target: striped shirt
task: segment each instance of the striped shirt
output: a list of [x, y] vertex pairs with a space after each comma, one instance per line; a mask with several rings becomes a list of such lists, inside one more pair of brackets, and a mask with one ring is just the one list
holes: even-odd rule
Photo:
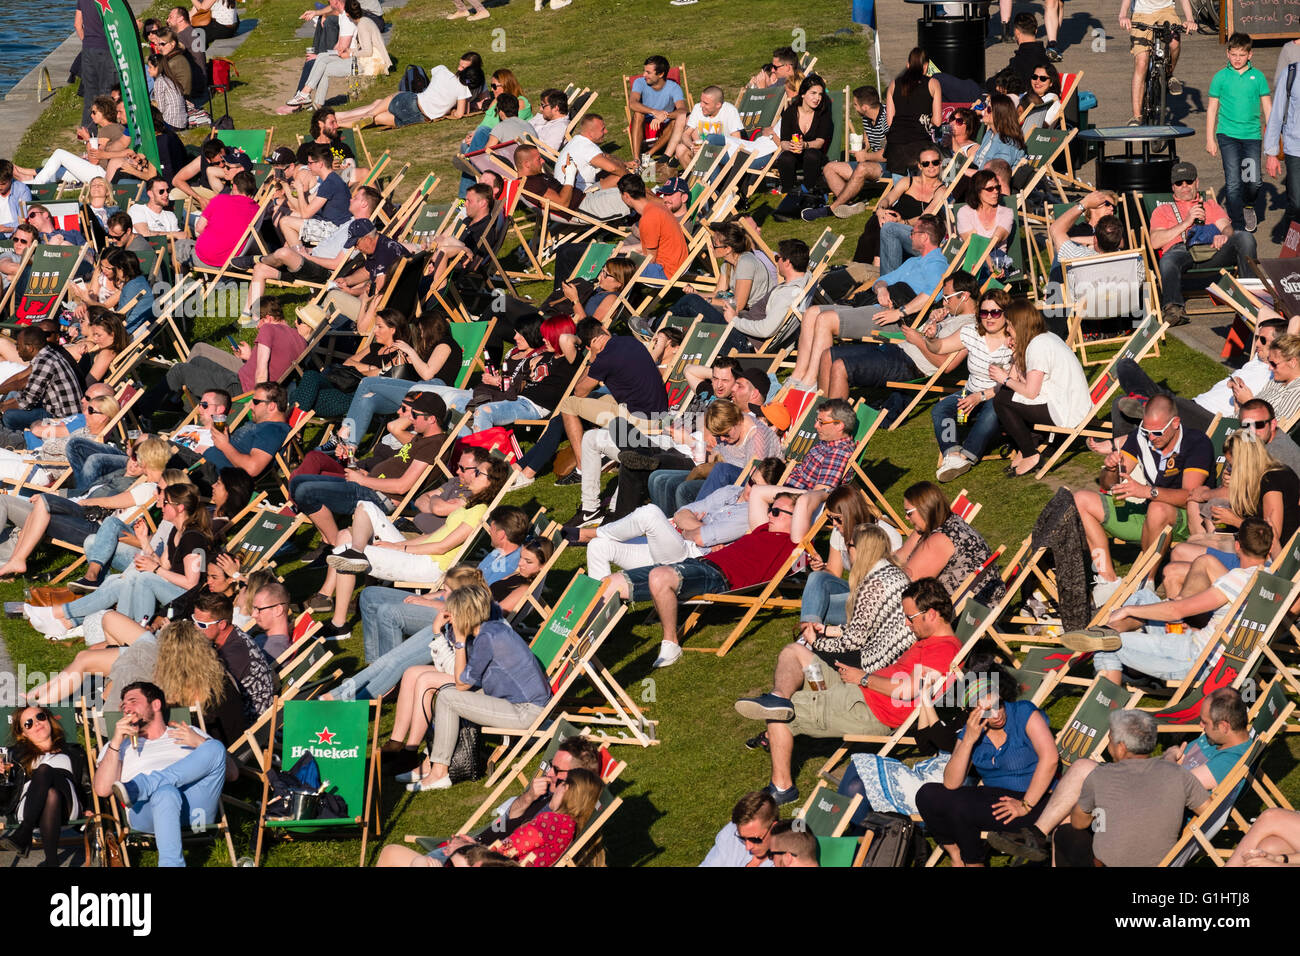
[[869, 151], [878, 153], [883, 151], [889, 127], [886, 110], [882, 105], [874, 122], [865, 116], [861, 117], [863, 134]]
[[1279, 422], [1289, 426], [1300, 411], [1300, 377], [1284, 384], [1272, 379], [1257, 393], [1256, 397], [1269, 402], [1272, 407]]
[[959, 331], [960, 340], [967, 351], [968, 382], [966, 388], [968, 392], [996, 389], [997, 385], [992, 379], [989, 373], [990, 364], [1005, 367], [1009, 367], [1012, 357], [1012, 348], [1005, 344], [991, 353], [984, 338], [980, 335], [975, 323], [961, 327]]

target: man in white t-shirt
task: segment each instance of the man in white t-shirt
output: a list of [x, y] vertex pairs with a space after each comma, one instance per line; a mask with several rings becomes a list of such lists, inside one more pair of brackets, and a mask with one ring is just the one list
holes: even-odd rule
[[115, 725], [110, 743], [103, 748], [93, 781], [94, 793], [103, 799], [115, 794], [127, 809], [131, 828], [156, 834], [160, 867], [184, 867], [181, 835], [183, 819], [194, 829], [214, 824], [218, 817], [220, 793], [225, 780], [237, 778], [237, 766], [230, 760], [223, 745], [192, 725], [174, 723], [169, 726], [162, 713], [166, 705], [162, 690], [150, 682], [136, 682], [125, 687], [122, 697], [123, 716]]
[[149, 180], [146, 203], [132, 204], [127, 210], [135, 232], [142, 236], [168, 236], [179, 238], [185, 237], [176, 217], [169, 207], [170, 188], [166, 180], [160, 177]]
[[557, 152], [562, 149], [569, 119], [568, 98], [563, 91], [551, 88], [543, 91], [540, 96], [540, 110], [530, 118], [529, 122], [537, 139], [551, 150]]
[[689, 166], [695, 154], [702, 145], [711, 141], [719, 145], [728, 137], [739, 137], [744, 126], [735, 105], [725, 101], [723, 88], [715, 85], [706, 88], [686, 119], [685, 133], [675, 150], [674, 157], [682, 167]]
[[336, 117], [342, 127], [368, 119], [376, 125], [387, 128], [396, 128], [444, 118], [458, 118], [466, 115], [472, 93], [456, 74], [441, 64], [430, 70], [428, 86], [419, 94], [401, 91], [376, 101], [365, 107], [338, 113]]
[[[1097, 673], [1119, 684], [1124, 667], [1163, 680], [1183, 680], [1223, 622], [1235, 600], [1251, 583], [1255, 572], [1266, 565], [1274, 534], [1267, 522], [1259, 518], [1245, 518], [1235, 535], [1234, 554], [1240, 565], [1229, 570], [1211, 554], [1202, 558], [1213, 570], [1209, 586], [1189, 595], [1187, 587], [1178, 599], [1161, 601], [1149, 587], [1138, 590], [1125, 606], [1112, 611], [1106, 626], [1063, 634], [1061, 641], [1067, 648], [1079, 652], [1096, 651], [1092, 662]], [[1184, 624], [1183, 629], [1168, 633], [1165, 625], [1208, 614], [1213, 613], [1205, 627], [1197, 628]]]
[[579, 131], [560, 152], [555, 165], [555, 178], [563, 185], [573, 185], [576, 190], [586, 194], [578, 206], [581, 211], [599, 218], [608, 218], [627, 214], [627, 207], [619, 195], [617, 187], [618, 180], [625, 174], [639, 169], [635, 163], [622, 163], [605, 153], [598, 144], [608, 132], [603, 119], [599, 114], [587, 114], [580, 125]]

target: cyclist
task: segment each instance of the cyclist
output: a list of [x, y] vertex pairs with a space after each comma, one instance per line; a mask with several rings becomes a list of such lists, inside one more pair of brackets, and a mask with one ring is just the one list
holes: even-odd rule
[[[1164, 23], [1178, 23], [1177, 6], [1181, 6], [1183, 13], [1183, 25], [1190, 34], [1197, 30], [1189, 0], [1147, 0], [1121, 0], [1118, 22], [1122, 28], [1130, 31], [1130, 50], [1134, 58], [1134, 70], [1132, 82], [1132, 102], [1133, 114], [1128, 126], [1142, 126], [1142, 102], [1151, 43], [1151, 31], [1154, 26]], [[1175, 96], [1183, 93], [1183, 85], [1174, 74], [1181, 46], [1176, 36], [1169, 43], [1168, 92]]]

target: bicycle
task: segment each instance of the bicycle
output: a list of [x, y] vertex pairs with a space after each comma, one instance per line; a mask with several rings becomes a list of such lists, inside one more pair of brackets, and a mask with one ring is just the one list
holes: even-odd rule
[[1167, 100], [1169, 71], [1168, 66], [1169, 43], [1178, 36], [1189, 32], [1179, 23], [1159, 23], [1150, 28], [1151, 42], [1140, 118], [1144, 126], [1164, 125], [1168, 121]]

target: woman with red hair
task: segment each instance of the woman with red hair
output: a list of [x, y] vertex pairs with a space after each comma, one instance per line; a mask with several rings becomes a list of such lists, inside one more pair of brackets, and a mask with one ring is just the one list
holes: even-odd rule
[[474, 407], [473, 431], [481, 431], [499, 425], [506, 425], [521, 419], [545, 419], [558, 404], [578, 369], [579, 359], [575, 323], [569, 315], [555, 315], [538, 322], [534, 319], [519, 323], [516, 333], [516, 346], [506, 358], [500, 373], [485, 372], [469, 404]]

